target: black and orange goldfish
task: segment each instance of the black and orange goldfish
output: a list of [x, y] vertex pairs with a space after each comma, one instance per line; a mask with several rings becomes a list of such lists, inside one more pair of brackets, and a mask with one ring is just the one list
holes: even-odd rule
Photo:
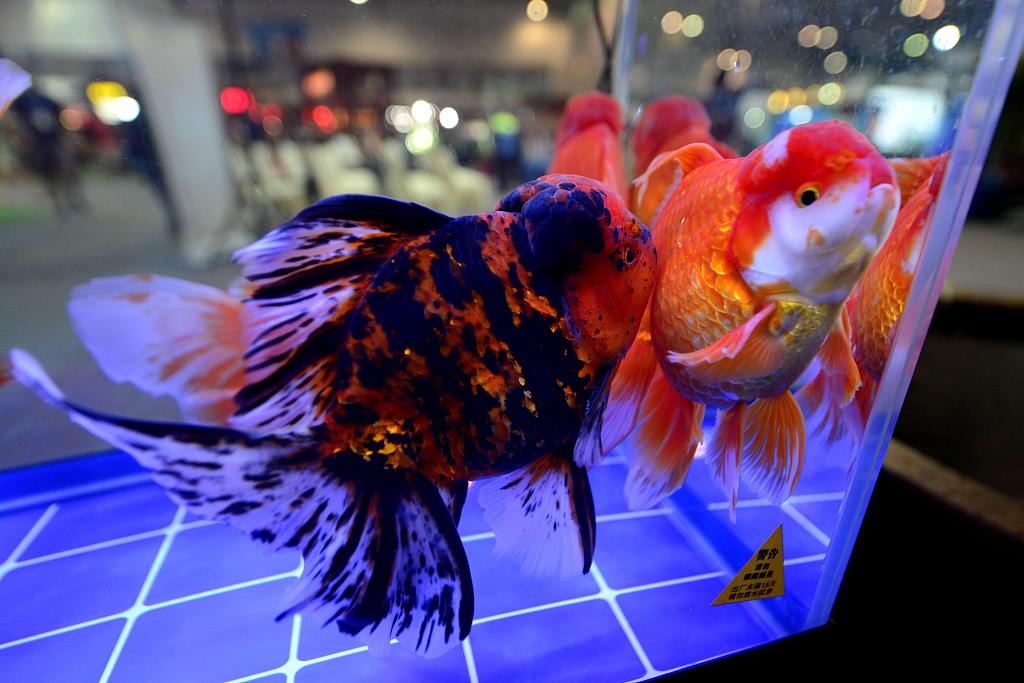
[[218, 290], [167, 279], [137, 276], [96, 281], [75, 294], [73, 317], [87, 344], [112, 377], [131, 380], [149, 392], [173, 394], [188, 412], [222, 424], [157, 423], [104, 415], [69, 402], [27, 353], [15, 350], [11, 356], [15, 376], [91, 433], [134, 455], [175, 500], [195, 513], [229, 523], [272, 548], [299, 548], [306, 563], [285, 615], [306, 609], [347, 633], [361, 633], [375, 652], [395, 638], [417, 653], [435, 657], [469, 634], [473, 613], [473, 592], [467, 559], [456, 529], [469, 480], [488, 477], [480, 496], [499, 545], [534, 572], [570, 575], [589, 570], [597, 528], [586, 469], [601, 457], [601, 417], [616, 364], [634, 336], [654, 281], [655, 253], [650, 234], [604, 184], [576, 176], [549, 175], [515, 189], [490, 213], [452, 218], [418, 205], [378, 197], [340, 196], [319, 202], [237, 255], [244, 277], [239, 300]]

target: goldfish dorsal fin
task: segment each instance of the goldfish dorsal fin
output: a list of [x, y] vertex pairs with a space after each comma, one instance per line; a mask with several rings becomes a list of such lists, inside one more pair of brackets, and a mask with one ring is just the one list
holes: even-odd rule
[[773, 301], [742, 325], [737, 327], [707, 347], [684, 353], [669, 351], [666, 358], [669, 362], [684, 366], [689, 374], [700, 381], [709, 384], [757, 377], [772, 373], [786, 358], [786, 345], [782, 336], [772, 333], [771, 325], [777, 305]]
[[657, 156], [643, 173], [632, 182], [632, 201], [631, 208], [639, 220], [653, 229], [662, 210], [673, 193], [679, 186], [686, 175], [695, 169], [723, 158], [718, 152], [705, 143], [694, 143]]
[[326, 199], [304, 210], [288, 223], [235, 254], [249, 283], [243, 306], [246, 384], [237, 395], [238, 411], [230, 423], [236, 427], [262, 432], [299, 429], [318, 423], [331, 394], [327, 389], [333, 377], [332, 357], [347, 336], [347, 320], [375, 274], [399, 248], [451, 221], [450, 217], [419, 205], [376, 196], [344, 195]]

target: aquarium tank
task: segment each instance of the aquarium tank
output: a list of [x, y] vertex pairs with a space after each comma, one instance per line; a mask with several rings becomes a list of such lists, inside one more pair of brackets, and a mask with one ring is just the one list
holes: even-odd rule
[[633, 681], [655, 679], [826, 624], [917, 360], [1024, 38], [1021, 0], [806, 1], [526, 0], [403, 2], [396, 0], [26, 0], [0, 3], [0, 599], [0, 670], [7, 681]]

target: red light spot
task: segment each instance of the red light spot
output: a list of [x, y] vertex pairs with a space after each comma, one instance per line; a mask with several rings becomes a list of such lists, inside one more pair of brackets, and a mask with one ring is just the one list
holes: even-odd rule
[[220, 94], [220, 103], [225, 112], [232, 114], [240, 114], [246, 112], [255, 101], [255, 99], [251, 92], [243, 88], [231, 86], [223, 89]]
[[334, 128], [337, 124], [335, 116], [331, 109], [325, 105], [317, 105], [312, 111], [312, 118], [314, 123], [320, 128], [325, 130]]

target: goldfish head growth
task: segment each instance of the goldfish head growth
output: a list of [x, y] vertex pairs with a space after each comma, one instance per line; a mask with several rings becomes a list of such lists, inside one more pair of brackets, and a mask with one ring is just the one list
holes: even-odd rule
[[[634, 152], [634, 170], [638, 174], [647, 168], [657, 154], [693, 142], [704, 142], [706, 137], [710, 137], [711, 121], [704, 107], [699, 101], [680, 96], [666, 96], [646, 104], [642, 109], [632, 134], [632, 144]], [[666, 147], [670, 139], [678, 138], [682, 135], [689, 136], [686, 140], [682, 140], [670, 147]]]
[[627, 348], [634, 338], [655, 281], [656, 257], [653, 239], [648, 229], [629, 212], [620, 196], [603, 183], [582, 176], [550, 174], [518, 188], [499, 203], [498, 210], [522, 213], [531, 248], [539, 268], [557, 277], [562, 283], [565, 295], [566, 318], [576, 340], [599, 360], [611, 360]]
[[623, 124], [621, 108], [617, 100], [606, 94], [598, 92], [589, 92], [571, 98], [566, 104], [556, 137], [556, 148], [564, 145], [567, 140], [577, 135], [588, 127], [602, 124], [608, 126], [616, 136], [623, 130]]
[[783, 132], [750, 154], [743, 162], [736, 179], [741, 203], [732, 235], [731, 250], [744, 279], [756, 294], [766, 298], [817, 304], [833, 304], [843, 302], [872, 257], [892, 229], [899, 206], [899, 192], [892, 168], [868, 140], [846, 123], [829, 121], [799, 126]]

